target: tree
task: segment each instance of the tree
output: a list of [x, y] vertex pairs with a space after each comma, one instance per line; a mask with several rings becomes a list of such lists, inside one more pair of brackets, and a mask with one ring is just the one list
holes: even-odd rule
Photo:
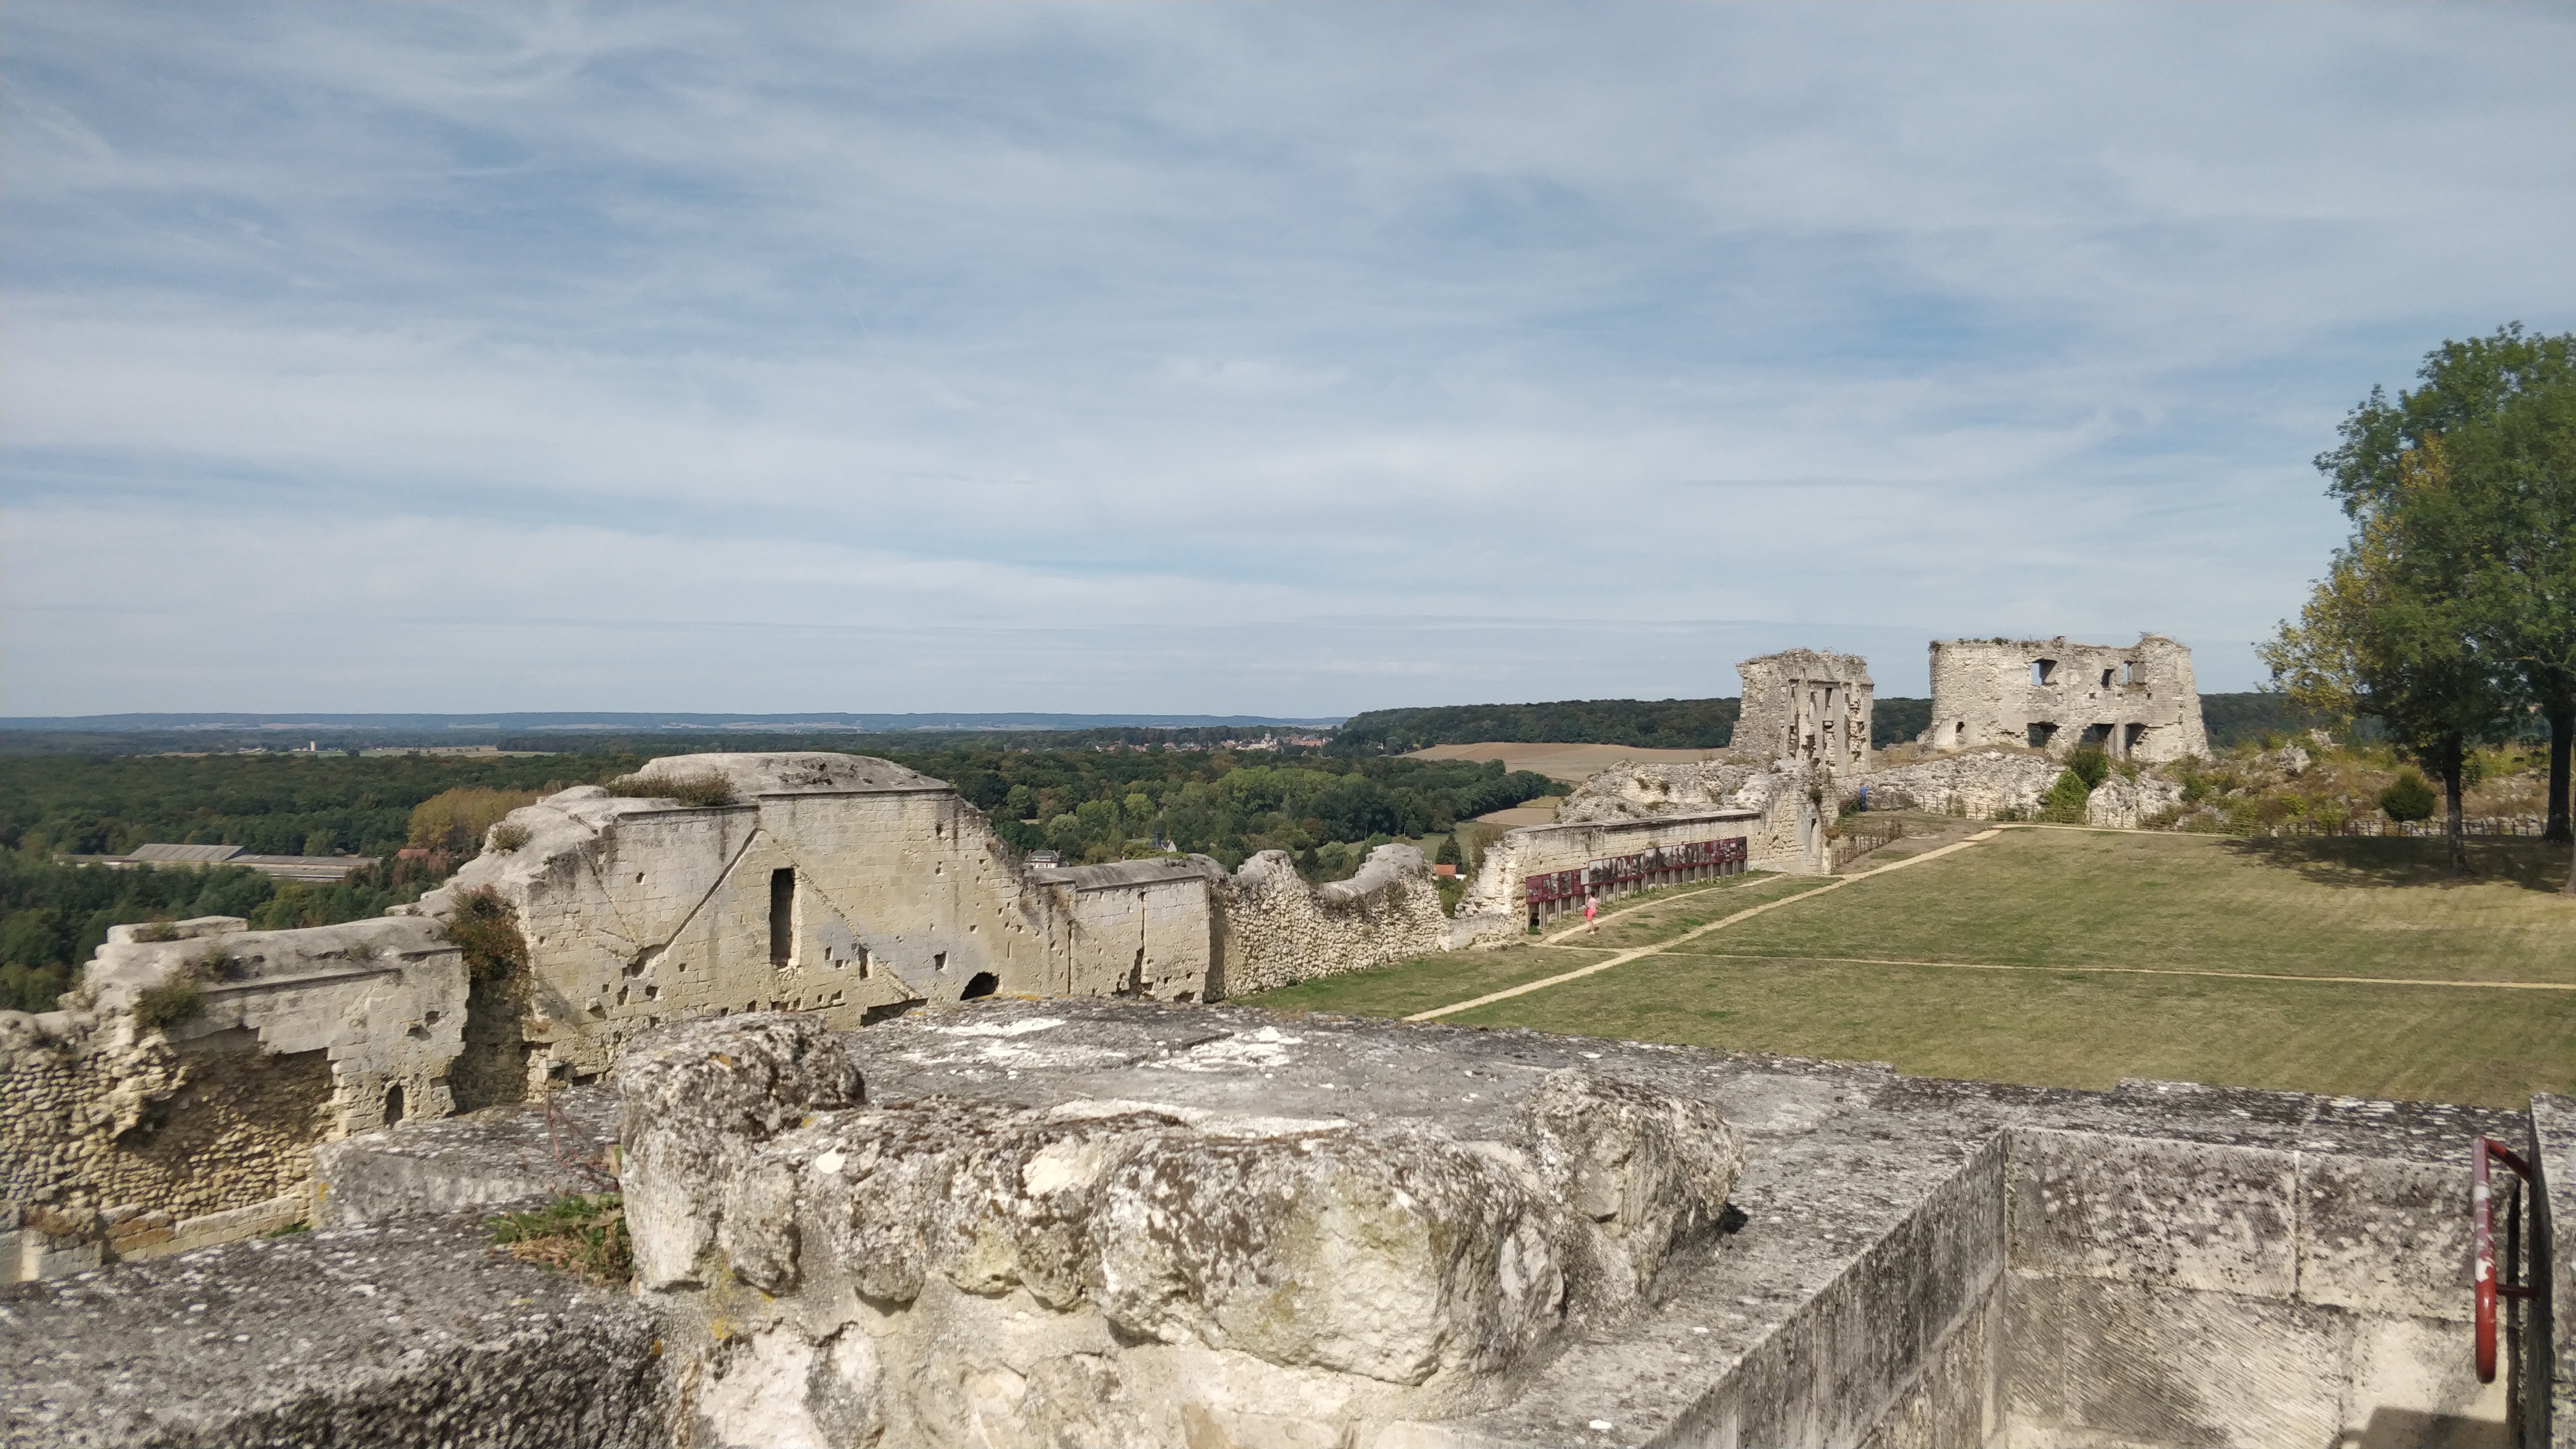
[[[2518, 676], [2525, 701], [2548, 721], [2551, 733], [2547, 839], [2576, 846], [2570, 818], [2570, 755], [2576, 743], [2576, 382], [2561, 381], [2523, 389], [2505, 402], [2492, 418], [2458, 431], [2448, 443], [2460, 506], [2485, 524], [2486, 537], [2466, 583], [2470, 626], [2483, 647]], [[2567, 893], [2576, 896], [2576, 851], [2572, 851]]]
[[2461, 824], [2465, 762], [2472, 744], [2503, 733], [2509, 700], [2495, 660], [2479, 649], [2470, 629], [2465, 582], [2474, 561], [2473, 519], [2458, 505], [2440, 439], [2428, 434], [2400, 453], [2394, 485], [2354, 495], [2359, 527], [2294, 623], [2284, 622], [2275, 638], [2257, 648], [2276, 680], [2300, 707], [2338, 715], [2369, 714], [2383, 721], [2397, 746], [2440, 778], [2446, 791], [2446, 849], [2454, 872], [2468, 868]]
[[2417, 374], [2421, 385], [2391, 401], [2378, 388], [2340, 425], [2341, 445], [2315, 460], [2354, 519], [2388, 506], [2398, 495], [2405, 456], [2431, 439], [2443, 439], [2451, 452], [2455, 499], [2477, 524], [2468, 543], [2478, 553], [2464, 586], [2470, 593], [2466, 623], [2485, 652], [2509, 664], [2523, 702], [2538, 709], [2552, 729], [2548, 839], [2570, 843], [2570, 755], [2576, 741], [2576, 624], [2572, 624], [2570, 548], [2576, 548], [2576, 483], [2571, 483], [2566, 389], [2576, 378], [2576, 334], [2528, 336], [2517, 322], [2488, 337], [2446, 342], [2428, 354]]

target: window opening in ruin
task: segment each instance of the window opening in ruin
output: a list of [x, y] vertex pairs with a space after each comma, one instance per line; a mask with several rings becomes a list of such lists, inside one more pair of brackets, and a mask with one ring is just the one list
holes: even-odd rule
[[2044, 686], [2053, 684], [2057, 661], [2050, 659], [2040, 659], [2034, 661], [2031, 667], [2032, 673], [2031, 683], [2035, 685]]
[[2107, 690], [2113, 686], [2114, 671], [2110, 669], [2104, 669], [2101, 674], [2100, 687]]
[[388, 1127], [399, 1125], [405, 1118], [405, 1095], [403, 1086], [395, 1085], [388, 1089], [385, 1098], [383, 1118], [384, 1125]]
[[2140, 682], [2140, 667], [2137, 660], [2123, 661], [2122, 670], [2122, 683], [2126, 685], [2134, 685]]
[[993, 995], [998, 991], [998, 978], [991, 972], [977, 972], [969, 979], [961, 995], [961, 1000], [971, 1000]]
[[944, 972], [947, 964], [947, 952], [934, 953], [933, 962], [933, 970], [939, 972]]
[[2134, 754], [2146, 730], [2146, 725], [2133, 723], [2125, 726], [2124, 733], [2125, 737], [2121, 752], [2124, 757]]
[[1954, 740], [1960, 743], [1964, 743], [1966, 734], [1966, 724], [1964, 720], [1958, 720], [1954, 728]]
[[793, 868], [780, 868], [772, 871], [770, 885], [769, 926], [769, 953], [772, 966], [784, 966], [789, 963], [793, 946], [793, 910], [795, 894], [795, 872]]
[[2082, 738], [2083, 743], [2093, 745], [2108, 745], [2114, 733], [2114, 726], [2109, 723], [2097, 723], [2087, 727]]
[[2056, 723], [2034, 722], [2028, 726], [2027, 733], [2028, 744], [2032, 748], [2044, 749], [2048, 747], [2059, 727]]

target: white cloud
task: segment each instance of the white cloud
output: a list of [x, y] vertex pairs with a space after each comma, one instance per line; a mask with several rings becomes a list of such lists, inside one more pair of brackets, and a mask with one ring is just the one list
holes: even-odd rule
[[2250, 682], [2248, 641], [2293, 607], [2340, 528], [2304, 463], [2371, 382], [2402, 383], [2426, 346], [2507, 320], [2570, 327], [2563, 261], [2576, 232], [2576, 101], [2564, 7], [1671, 7], [1582, 12], [1500, 7], [462, 7], [157, 9], [17, 4], [0, 70], [0, 186], [13, 236], [0, 261], [0, 635], [9, 713], [206, 708], [1059, 708], [1318, 713], [1446, 699], [1731, 692], [1734, 657], [1798, 642], [1868, 646], [1886, 692], [1920, 689], [1922, 640], [1943, 633], [2166, 630], [2198, 644], [2211, 688]]

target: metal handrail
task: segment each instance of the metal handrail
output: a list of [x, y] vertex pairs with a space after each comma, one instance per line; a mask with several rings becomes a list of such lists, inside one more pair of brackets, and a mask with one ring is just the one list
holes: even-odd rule
[[2497, 1373], [2497, 1298], [2526, 1299], [2535, 1296], [2532, 1288], [2498, 1282], [2492, 1223], [2492, 1192], [2489, 1173], [2489, 1158], [2500, 1158], [2528, 1184], [2534, 1178], [2531, 1169], [2520, 1157], [2494, 1139], [2480, 1136], [2473, 1148], [2472, 1174], [2474, 1327], [2477, 1378], [2482, 1383], [2492, 1383]]

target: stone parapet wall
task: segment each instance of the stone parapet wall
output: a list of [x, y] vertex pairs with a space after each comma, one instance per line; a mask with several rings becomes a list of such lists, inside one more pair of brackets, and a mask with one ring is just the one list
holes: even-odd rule
[[[2535, 1098], [2528, 1113], [2142, 1081], [2099, 1092], [1904, 1077], [1879, 1067], [1610, 1040], [1132, 1002], [995, 1000], [933, 1007], [850, 1034], [785, 1014], [699, 1023], [653, 1037], [618, 1075], [632, 1151], [621, 1166], [644, 1282], [605, 1291], [494, 1252], [482, 1219], [497, 1195], [544, 1189], [551, 1154], [533, 1109], [365, 1133], [324, 1168], [368, 1221], [20, 1288], [0, 1303], [0, 1437], [14, 1443], [1098, 1443], [1555, 1446], [1579, 1443], [1856, 1443], [1899, 1449], [2058, 1444], [2565, 1444], [2535, 1377], [2519, 1441], [2508, 1438], [2504, 1384], [2476, 1385], [2469, 1343], [2467, 1148], [2490, 1135], [2541, 1165], [2554, 1214], [2576, 1214], [2554, 1169], [2576, 1160], [2576, 1117], [2564, 1098]], [[607, 1090], [572, 1091], [587, 1133], [607, 1133]], [[2526, 1364], [2571, 1361], [2534, 1317]]]
[[1264, 851], [1250, 858], [1234, 875], [1215, 886], [1223, 973], [1216, 994], [1242, 997], [1298, 982], [1451, 949], [1452, 923], [1443, 913], [1432, 874], [1417, 848], [1401, 843], [1377, 847], [1350, 880], [1313, 886], [1302, 880], [1285, 851]]

